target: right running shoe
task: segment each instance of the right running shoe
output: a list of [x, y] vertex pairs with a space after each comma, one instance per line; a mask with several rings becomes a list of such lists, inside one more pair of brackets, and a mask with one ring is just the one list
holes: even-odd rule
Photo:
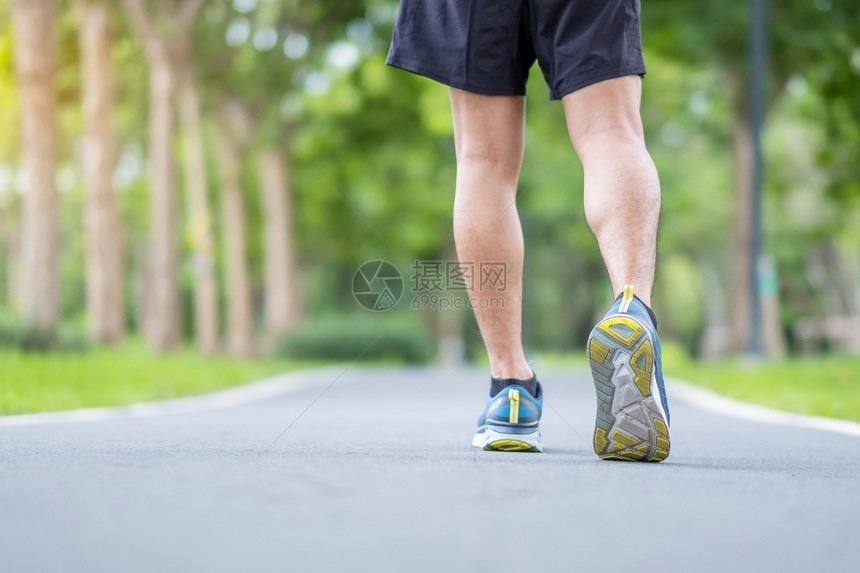
[[505, 451], [542, 452], [542, 440], [539, 428], [543, 399], [542, 387], [538, 382], [536, 396], [532, 396], [527, 389], [519, 385], [508, 386], [494, 396], [489, 396], [486, 407], [478, 421], [478, 428], [471, 445], [486, 450]]
[[662, 462], [669, 454], [669, 415], [661, 364], [661, 346], [655, 325], [645, 304], [633, 296], [633, 287], [627, 286], [605, 316], [594, 328], [589, 336], [587, 351], [597, 396], [597, 411], [593, 443], [594, 451], [601, 459]]

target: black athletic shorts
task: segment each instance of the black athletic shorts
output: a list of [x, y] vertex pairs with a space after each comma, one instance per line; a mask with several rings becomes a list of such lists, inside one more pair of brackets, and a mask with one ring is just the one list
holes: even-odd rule
[[549, 86], [551, 99], [558, 99], [578, 89], [604, 80], [630, 75], [645, 75], [640, 29], [640, 0], [401, 0], [387, 62], [393, 66], [422, 75], [458, 89], [489, 95], [524, 95], [529, 70], [536, 59]]

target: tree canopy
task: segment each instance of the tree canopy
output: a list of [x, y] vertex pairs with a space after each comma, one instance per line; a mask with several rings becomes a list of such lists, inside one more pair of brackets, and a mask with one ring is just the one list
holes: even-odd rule
[[[441, 339], [452, 322], [468, 345], [475, 337], [471, 316], [464, 312], [453, 319], [410, 308], [409, 273], [415, 261], [454, 261], [450, 219], [455, 173], [452, 130], [445, 87], [384, 65], [398, 3], [388, 0], [234, 0], [230, 2], [205, 1], [185, 22], [176, 13], [178, 2], [145, 2], [157, 34], [176, 39], [166, 70], [176, 74], [175, 90], [163, 100], [177, 119], [168, 125], [168, 136], [153, 147], [153, 85], [156, 75], [128, 2], [110, 2], [114, 109], [109, 120], [118, 146], [111, 181], [121, 228], [123, 321], [132, 333], [143, 333], [154, 302], [153, 231], [159, 211], [149, 203], [168, 180], [175, 185], [176, 246], [176, 326], [183, 341], [199, 338], [201, 252], [212, 267], [212, 319], [219, 338], [235, 329], [230, 320], [244, 304], [255, 349], [265, 348], [263, 330], [294, 329], [334, 316], [361, 315], [365, 321], [401, 319]], [[765, 247], [777, 269], [780, 332], [795, 349], [817, 319], [860, 316], [860, 13], [851, 0], [793, 0], [769, 3], [768, 104], [765, 139]], [[643, 2], [643, 36], [648, 73], [644, 81], [643, 110], [647, 141], [660, 173], [664, 197], [655, 303], [666, 335], [696, 353], [726, 327], [731, 303], [732, 223], [736, 208], [737, 130], [746, 115], [748, 1]], [[581, 168], [569, 142], [560, 106], [550, 101], [540, 73], [533, 73], [528, 86], [526, 155], [518, 197], [526, 241], [526, 343], [533, 348], [564, 350], [579, 346], [610, 293], [599, 255], [583, 214]], [[79, 17], [71, 2], [57, 1], [55, 29], [59, 48], [52, 88], [57, 97], [57, 182], [59, 193], [59, 324], [82, 325], [92, 312], [86, 296], [87, 275], [83, 263], [88, 237], [82, 213], [91, 191], [82, 171], [82, 147], [85, 135]], [[16, 50], [24, 49], [10, 15], [21, 7], [10, 0], [0, 2], [0, 316], [18, 316], [22, 307], [22, 197], [30, 192], [22, 178], [22, 84], [15, 67]], [[357, 305], [351, 291], [353, 274], [365, 260], [391, 260], [408, 284], [403, 300], [393, 310], [373, 316]], [[293, 317], [266, 324], [274, 294], [272, 266], [285, 260]], [[191, 86], [199, 100], [199, 138], [182, 102], [183, 86]], [[164, 176], [154, 157], [163, 147], [176, 170]], [[238, 171], [229, 194], [224, 167], [234, 153]], [[284, 191], [283, 218], [270, 218], [271, 199]], [[235, 298], [235, 273], [247, 274], [245, 302]], [[856, 348], [859, 341], [823, 340], [821, 348]], [[241, 206], [241, 221], [223, 215]], [[211, 244], [199, 240], [201, 227], [211, 234]], [[224, 248], [242, 240], [238, 255]], [[201, 169], [190, 169], [198, 149]], [[284, 234], [262, 232], [283, 225]], [[195, 176], [202, 186], [194, 196]]]

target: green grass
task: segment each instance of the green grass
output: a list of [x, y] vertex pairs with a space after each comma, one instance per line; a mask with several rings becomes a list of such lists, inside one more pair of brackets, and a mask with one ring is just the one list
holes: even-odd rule
[[98, 349], [83, 353], [26, 353], [0, 348], [0, 415], [62, 410], [87, 407], [112, 406], [198, 394], [254, 381], [276, 374], [313, 365], [308, 362], [265, 359], [255, 360], [220, 357], [209, 358], [190, 351], [181, 351], [162, 356], [151, 353], [140, 345], [130, 344], [118, 349]]
[[[0, 415], [118, 405], [198, 394], [250, 382], [276, 374], [321, 363], [269, 359], [247, 360], [222, 357], [207, 358], [188, 350], [163, 356], [155, 355], [138, 344], [130, 344], [118, 349], [98, 349], [83, 353], [24, 353], [0, 348]], [[682, 379], [738, 399], [789, 411], [860, 421], [860, 356], [838, 356], [789, 359], [777, 362], [746, 363], [740, 362], [703, 363], [692, 360], [671, 343], [664, 346], [664, 369], [668, 377]], [[569, 354], [545, 354], [538, 359], [535, 368], [558, 367], [588, 368], [583, 351]]]
[[[770, 361], [751, 362], [740, 360], [706, 363], [691, 359], [678, 345], [668, 342], [663, 345], [664, 372], [667, 377], [683, 380], [733, 398], [792, 412], [860, 421], [860, 356], [821, 356]], [[588, 369], [584, 350], [576, 353], [542, 355], [536, 365]]]
[[702, 363], [667, 355], [665, 362], [665, 371], [669, 377], [682, 379], [734, 398], [792, 412], [860, 421], [860, 356], [826, 356], [755, 362], [737, 360], [717, 363]]

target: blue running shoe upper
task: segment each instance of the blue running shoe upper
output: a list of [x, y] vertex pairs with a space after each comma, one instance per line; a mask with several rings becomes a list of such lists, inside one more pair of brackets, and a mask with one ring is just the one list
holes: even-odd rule
[[543, 399], [543, 392], [540, 383], [537, 383], [537, 396], [532, 396], [524, 387], [517, 385], [508, 386], [494, 396], [488, 396], [486, 407], [478, 420], [479, 431], [484, 428], [491, 428], [497, 432], [511, 434], [528, 434], [537, 430], [542, 411]]

